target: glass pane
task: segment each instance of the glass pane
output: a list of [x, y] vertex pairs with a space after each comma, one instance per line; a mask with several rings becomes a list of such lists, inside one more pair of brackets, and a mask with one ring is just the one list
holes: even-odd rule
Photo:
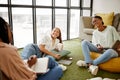
[[36, 9], [36, 13], [37, 23], [37, 43], [39, 43], [39, 41], [41, 38], [41, 36], [42, 38], [44, 34], [47, 34], [51, 32], [52, 24], [52, 20], [51, 22], [52, 18], [52, 10], [50, 9]]
[[27, 5], [32, 5], [32, 0], [11, 0], [11, 3], [14, 4]]
[[26, 8], [15, 8], [11, 9], [13, 10], [12, 14], [13, 12], [12, 18], [13, 16], [13, 31], [14, 35], [13, 33], [14, 39], [14, 45], [18, 47], [19, 48], [23, 47], [29, 43], [33, 43], [33, 24], [32, 19], [33, 21], [32, 16], [32, 9]]
[[0, 0], [0, 4], [7, 4], [7, 0]]
[[83, 16], [90, 16], [90, 10], [83, 10]]
[[0, 7], [0, 16], [5, 19], [5, 21], [9, 22], [8, 21], [8, 8], [2, 7]]
[[83, 7], [90, 7], [90, 4], [91, 0], [83, 0]]
[[39, 5], [48, 6], [52, 6], [52, 0], [36, 0], [36, 4]]
[[71, 6], [79, 6], [80, 2], [80, 0], [71, 0]]
[[55, 6], [65, 6], [63, 7], [67, 6], [66, 0], [55, 0]]
[[55, 9], [55, 26], [60, 28], [61, 30], [62, 36], [62, 40], [66, 40], [67, 38], [67, 10], [65, 9]]
[[78, 10], [71, 10], [71, 14], [70, 19], [71, 17], [70, 24], [70, 39], [74, 38], [78, 38], [79, 36], [79, 23], [80, 15], [80, 11]]

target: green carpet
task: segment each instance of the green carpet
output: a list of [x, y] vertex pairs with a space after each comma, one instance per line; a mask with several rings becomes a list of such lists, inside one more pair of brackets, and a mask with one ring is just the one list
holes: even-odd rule
[[82, 53], [80, 41], [79, 39], [75, 39], [71, 40], [68, 40], [63, 42], [64, 46], [64, 49], [71, 51], [71, 54], [67, 56], [69, 56], [73, 58], [72, 62], [73, 61], [71, 65], [67, 66], [68, 70], [67, 68], [67, 71], [64, 72], [63, 77], [59, 80], [84, 80], [95, 77], [98, 77], [107, 78], [105, 77], [109, 78], [120, 79], [120, 73], [111, 73], [106, 71], [100, 70], [99, 70], [97, 75], [95, 76], [91, 75], [86, 68], [81, 68], [76, 65], [76, 62], [80, 59], [84, 60]]
[[[106, 71], [100, 70], [99, 71], [97, 75], [95, 76], [91, 75], [86, 68], [81, 68], [76, 65], [76, 62], [80, 59], [84, 60], [82, 53], [80, 41], [79, 39], [75, 39], [71, 40], [63, 41], [65, 51], [66, 50], [72, 51], [70, 52], [72, 53], [67, 56], [74, 58], [72, 60], [72, 64], [68, 66], [67, 65], [67, 70], [64, 72], [63, 77], [59, 80], [84, 80], [95, 77], [110, 78], [118, 79], [119, 78], [120, 80], [120, 72], [119, 74], [117, 73], [111, 73]], [[23, 50], [21, 49], [18, 51], [20, 52]]]

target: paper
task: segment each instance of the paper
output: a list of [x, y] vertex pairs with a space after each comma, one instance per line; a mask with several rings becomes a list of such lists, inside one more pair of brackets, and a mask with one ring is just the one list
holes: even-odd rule
[[[46, 57], [42, 58], [37, 58], [37, 62], [30, 68], [37, 73], [46, 73], [48, 70], [48, 58]], [[24, 60], [25, 63], [27, 63], [27, 60]]]

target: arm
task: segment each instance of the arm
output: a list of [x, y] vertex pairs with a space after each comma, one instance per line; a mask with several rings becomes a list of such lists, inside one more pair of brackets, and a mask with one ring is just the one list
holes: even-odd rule
[[40, 44], [39, 47], [40, 50], [46, 54], [50, 55], [57, 59], [60, 59], [61, 56], [59, 54], [55, 54], [51, 52], [46, 49], [45, 50], [45, 45]]

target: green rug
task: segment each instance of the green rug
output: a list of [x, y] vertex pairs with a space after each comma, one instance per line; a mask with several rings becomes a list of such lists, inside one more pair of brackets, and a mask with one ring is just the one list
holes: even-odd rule
[[99, 70], [97, 75], [95, 76], [91, 75], [86, 68], [81, 68], [76, 65], [76, 62], [80, 59], [84, 60], [82, 53], [80, 41], [79, 39], [75, 39], [71, 40], [63, 41], [65, 51], [66, 50], [72, 51], [71, 52], [71, 54], [67, 55], [73, 58], [73, 60], [71, 61], [73, 61], [71, 65], [67, 66], [67, 70], [64, 72], [63, 77], [59, 80], [84, 80], [95, 77], [98, 77], [107, 78], [105, 77], [109, 78], [120, 79], [120, 73], [111, 73], [106, 71], [100, 70]]
[[[97, 75], [95, 76], [91, 75], [86, 68], [81, 68], [76, 65], [76, 62], [80, 59], [84, 60], [81, 48], [80, 40], [78, 39], [73, 39], [71, 40], [63, 41], [65, 51], [66, 50], [72, 51], [70, 52], [72, 53], [67, 56], [74, 58], [72, 60], [72, 64], [68, 66], [67, 65], [67, 70], [64, 72], [63, 77], [59, 80], [84, 80], [89, 79], [95, 77], [109, 78], [113, 78], [117, 80], [118, 79], [120, 79], [120, 72], [119, 74], [117, 73], [111, 73], [106, 71], [100, 70], [99, 70]], [[19, 54], [22, 50], [21, 48], [19, 51]]]

